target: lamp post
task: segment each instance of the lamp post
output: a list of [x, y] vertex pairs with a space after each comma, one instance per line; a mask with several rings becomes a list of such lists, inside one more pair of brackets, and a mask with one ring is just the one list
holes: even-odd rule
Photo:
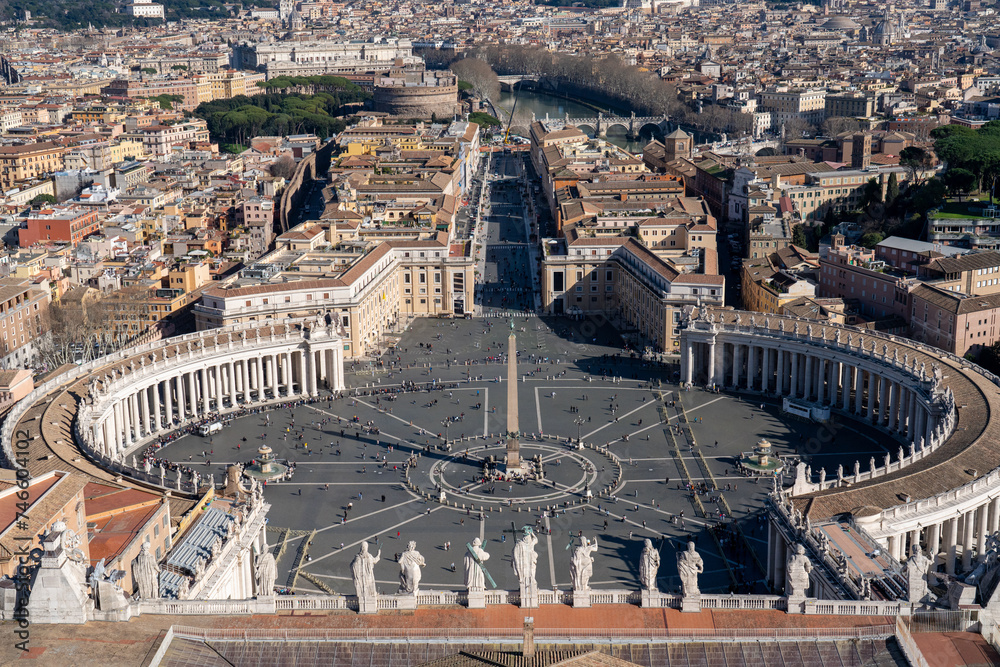
[[445, 426], [446, 432], [445, 442], [446, 448], [449, 442], [449, 436], [451, 419], [446, 417], [441, 423]]
[[574, 420], [574, 422], [578, 428], [578, 437], [577, 439], [578, 445], [582, 445], [582, 439], [581, 432], [582, 426], [587, 420], [581, 416]]

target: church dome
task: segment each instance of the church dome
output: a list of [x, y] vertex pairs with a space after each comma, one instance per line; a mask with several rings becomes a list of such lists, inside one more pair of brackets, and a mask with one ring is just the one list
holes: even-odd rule
[[820, 26], [822, 29], [832, 31], [852, 31], [860, 28], [859, 24], [858, 24], [849, 17], [845, 16], [834, 16], [829, 19]]

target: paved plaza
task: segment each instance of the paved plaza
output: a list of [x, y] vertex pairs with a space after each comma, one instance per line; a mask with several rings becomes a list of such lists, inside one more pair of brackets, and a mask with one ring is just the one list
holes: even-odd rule
[[[530, 277], [537, 267], [527, 244], [529, 230], [516, 176], [518, 157], [494, 159], [487, 175], [490, 202], [479, 237], [485, 248], [477, 257], [479, 318], [465, 320], [416, 319], [382, 357], [348, 364], [345, 395], [241, 418], [213, 437], [185, 436], [155, 454], [221, 480], [228, 465], [249, 462], [264, 443], [296, 468], [290, 481], [268, 483], [269, 540], [278, 545], [278, 583], [298, 592], [354, 592], [348, 565], [364, 540], [382, 559], [375, 569], [380, 593], [393, 593], [399, 585], [396, 557], [412, 539], [426, 560], [421, 588], [461, 590], [465, 544], [478, 536], [491, 557], [487, 565], [499, 588], [518, 589], [510, 558], [516, 529], [531, 525], [540, 533], [538, 586], [569, 590], [571, 548], [580, 535], [598, 540], [592, 586], [639, 589], [637, 566], [645, 538], [661, 548], [660, 589], [678, 591], [674, 553], [693, 538], [706, 561], [700, 587], [706, 592], [764, 592], [766, 529], [760, 510], [772, 481], [748, 479], [735, 472], [735, 461], [763, 437], [771, 441], [778, 455], [797, 455], [834, 476], [839, 463], [853, 471], [853, 461], [883, 456], [883, 435], [852, 421], [819, 426], [780, 415], [780, 406], [764, 398], [679, 390], [677, 365], [644, 359], [627, 349], [612, 324], [602, 319], [573, 320], [525, 315], [534, 308]], [[511, 322], [517, 335], [519, 416], [522, 456], [541, 460], [545, 482], [482, 483], [482, 463], [488, 455], [503, 460], [507, 410], [506, 355]], [[406, 479], [404, 463], [418, 456]]]
[[[394, 593], [399, 581], [395, 555], [412, 539], [427, 561], [421, 588], [461, 589], [464, 544], [479, 535], [491, 557], [488, 566], [499, 588], [517, 589], [510, 561], [514, 528], [532, 525], [542, 532], [539, 547], [539, 587], [569, 589], [571, 545], [578, 534], [599, 540], [593, 587], [638, 588], [637, 562], [645, 537], [662, 547], [661, 590], [678, 590], [674, 554], [689, 538], [695, 539], [707, 565], [701, 588], [706, 592], [763, 591], [765, 528], [758, 515], [770, 481], [757, 483], [734, 472], [734, 459], [766, 436], [779, 454], [796, 454], [829, 471], [883, 453], [874, 431], [852, 422], [822, 427], [783, 416], [775, 403], [695, 390], [679, 393], [672, 366], [631, 358], [609, 325], [522, 316], [514, 319], [520, 353], [518, 391], [524, 456], [541, 456], [547, 483], [479, 484], [481, 456], [504, 453], [498, 442], [506, 421], [505, 351], [510, 321], [499, 317], [458, 321], [416, 320], [382, 361], [349, 364], [347, 396], [240, 418], [214, 437], [186, 436], [158, 450], [157, 455], [220, 478], [228, 465], [251, 460], [262, 443], [296, 466], [292, 480], [267, 484], [270, 541], [281, 541], [278, 584], [294, 585], [296, 592], [327, 590], [353, 594], [348, 564], [364, 540], [383, 558], [375, 568], [381, 593]], [[466, 503], [465, 510], [426, 500], [404, 486], [404, 461], [419, 454], [409, 480], [425, 493], [444, 487], [448, 501]], [[598, 498], [549, 513], [544, 508], [583, 500], [587, 490], [596, 491], [613, 484], [616, 499]], [[383, 393], [409, 383], [437, 383], [437, 389]], [[580, 450], [564, 440], [578, 438], [609, 453], [590, 448]], [[719, 488], [693, 496], [686, 485], [714, 485]], [[439, 448], [445, 436], [455, 441], [449, 453]], [[613, 483], [618, 463], [623, 479]]]

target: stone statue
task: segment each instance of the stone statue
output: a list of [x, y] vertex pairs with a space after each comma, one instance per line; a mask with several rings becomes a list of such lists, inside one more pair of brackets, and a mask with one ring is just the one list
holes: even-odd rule
[[644, 546], [641, 556], [639, 572], [641, 584], [644, 590], [653, 591], [657, 591], [657, 575], [660, 562], [660, 555], [658, 550], [654, 548], [651, 539], [645, 539]]
[[537, 586], [535, 575], [536, 571], [537, 555], [534, 550], [538, 539], [530, 527], [525, 527], [522, 536], [515, 544], [512, 556], [512, 564], [515, 574], [518, 577], [522, 591], [537, 591]]
[[399, 559], [400, 569], [400, 585], [398, 593], [417, 595], [419, 584], [421, 577], [421, 572], [420, 568], [426, 565], [425, 560], [417, 550], [415, 541], [410, 541]]
[[374, 556], [369, 553], [367, 541], [362, 543], [360, 550], [351, 563], [351, 569], [357, 596], [361, 598], [373, 599], [377, 596], [374, 573], [374, 565], [380, 560], [381, 550]]
[[702, 557], [698, 553], [694, 542], [689, 540], [686, 552], [685, 550], [677, 553], [677, 561], [678, 573], [681, 581], [682, 595], [685, 597], [693, 597], [701, 595], [698, 585], [698, 575], [704, 572], [704, 563]]
[[272, 596], [274, 592], [274, 586], [276, 578], [276, 564], [271, 548], [270, 550], [264, 538], [261, 551], [255, 562], [257, 590], [258, 597], [265, 596]]
[[739, 313], [736, 313], [735, 316], [734, 321], [734, 325], [738, 327], [741, 323], [741, 317]]
[[481, 591], [485, 590], [485, 574], [483, 568], [483, 564], [491, 557], [482, 547], [482, 540], [477, 536], [472, 542], [471, 547], [471, 551], [467, 550], [464, 558], [465, 576], [465, 585], [469, 591]]
[[920, 547], [915, 545], [912, 550], [912, 554], [905, 564], [908, 584], [908, 600], [912, 603], [918, 603], [928, 594], [927, 574], [932, 561], [924, 554]]
[[788, 598], [805, 598], [809, 586], [809, 579], [813, 566], [810, 559], [805, 553], [805, 547], [801, 544], [797, 544], [794, 553], [789, 555], [786, 564], [786, 578], [785, 593]]
[[136, 583], [140, 599], [154, 599], [159, 597], [159, 587], [158, 582], [159, 568], [150, 550], [150, 542], [143, 542], [140, 553], [133, 561], [133, 577]]
[[841, 332], [838, 328], [835, 332], [834, 338], [834, 342], [838, 345], [840, 345], [841, 341]]
[[581, 544], [575, 548], [570, 568], [571, 577], [574, 591], [585, 591], [589, 590], [589, 581], [592, 575], [594, 559], [592, 554], [598, 549], [598, 544], [596, 538], [592, 544], [586, 537], [581, 537]]
[[152, 466], [151, 462], [147, 459], [144, 463], [144, 470], [147, 475], [150, 474]]

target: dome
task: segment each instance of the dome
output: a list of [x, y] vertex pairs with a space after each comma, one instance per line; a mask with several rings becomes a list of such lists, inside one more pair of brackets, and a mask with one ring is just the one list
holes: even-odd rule
[[834, 16], [829, 19], [820, 26], [823, 30], [838, 31], [851, 31], [859, 29], [859, 25], [849, 17], [845, 16]]
[[893, 34], [893, 29], [890, 23], [884, 20], [878, 22], [873, 30], [873, 35]]

